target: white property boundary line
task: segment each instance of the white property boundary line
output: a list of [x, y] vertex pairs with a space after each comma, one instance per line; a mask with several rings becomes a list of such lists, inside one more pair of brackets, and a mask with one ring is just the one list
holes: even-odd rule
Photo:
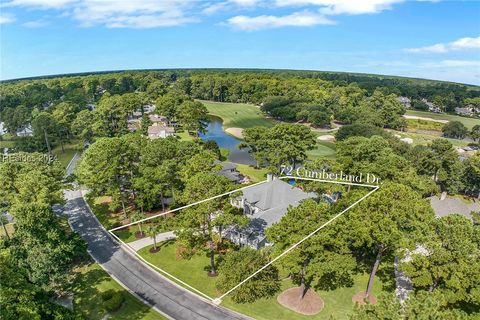
[[375, 187], [374, 189], [361, 198], [344, 210], [336, 215], [328, 221], [318, 228], [313, 231], [303, 239], [296, 243], [286, 250], [281, 254], [261, 268], [252, 274], [244, 280], [218, 298], [214, 300], [214, 303], [220, 303], [223, 298], [235, 290], [243, 284], [249, 280], [257, 274], [294, 249], [302, 243], [314, 235], [322, 229], [331, 223], [335, 220], [353, 207], [376, 191], [377, 191], [379, 187]]
[[109, 233], [118, 241], [132, 252], [135, 256], [148, 265], [181, 284], [194, 291], [196, 295], [203, 299], [207, 299], [217, 305], [221, 303], [222, 299], [269, 266], [297, 247], [302, 243], [311, 237], [334, 221], [380, 188], [379, 186], [347, 182], [336, 181], [290, 176], [283, 176], [278, 179], [296, 179], [328, 183], [340, 184], [358, 186], [373, 188], [371, 191], [355, 202], [344, 210], [333, 217], [321, 226], [313, 231], [301, 240], [290, 247], [278, 256], [264, 266], [259, 269], [235, 286], [226, 292], [221, 296], [217, 298], [212, 298], [162, 269], [147, 261], [141, 256], [130, 246], [113, 233], [114, 231], [125, 228], [132, 225], [149, 220], [199, 204], [208, 201], [215, 199], [267, 182], [266, 180], [219, 195], [206, 199], [181, 207], [143, 219], [118, 227], [108, 230]]
[[136, 224], [150, 220], [161, 216], [181, 210], [185, 209], [198, 204], [205, 202], [231, 194], [242, 190], [251, 187], [261, 184], [265, 183], [267, 180], [266, 180], [248, 186], [237, 189], [233, 191], [228, 192], [209, 198], [181, 207], [162, 213], [129, 223], [130, 224], [123, 225], [109, 230], [107, 231], [111, 232]]

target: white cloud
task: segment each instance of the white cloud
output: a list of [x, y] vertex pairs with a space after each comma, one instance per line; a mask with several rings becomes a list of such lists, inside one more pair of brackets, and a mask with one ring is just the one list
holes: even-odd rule
[[414, 53], [443, 53], [453, 51], [457, 51], [473, 49], [480, 49], [480, 37], [475, 38], [465, 37], [466, 38], [461, 38], [455, 41], [447, 43], [440, 43], [429, 46], [422, 47], [416, 48], [408, 48], [403, 51]]
[[32, 20], [34, 21], [29, 21], [22, 24], [22, 26], [29, 28], [40, 28], [48, 25], [49, 23], [49, 21], [43, 20]]
[[391, 9], [394, 4], [403, 2], [406, 0], [272, 0], [277, 7], [318, 7], [315, 11], [309, 11], [295, 12], [291, 14], [283, 16], [265, 15], [252, 17], [246, 16], [238, 16], [228, 19], [227, 24], [236, 28], [244, 30], [254, 30], [287, 26], [307, 26], [323, 24], [334, 24], [335, 22], [328, 18], [328, 16], [341, 15], [346, 14], [351, 15], [372, 14]]
[[443, 60], [436, 66], [443, 67], [480, 67], [480, 61], [476, 60]]
[[353, 15], [377, 13], [391, 8], [393, 4], [402, 2], [405, 0], [276, 0], [276, 5], [281, 7], [292, 6], [320, 6], [320, 12], [327, 15], [331, 15], [348, 14]]
[[209, 15], [215, 14], [216, 13], [226, 8], [227, 8], [229, 3], [226, 0], [225, 2], [209, 3], [202, 11], [202, 13]]
[[240, 6], [248, 7], [252, 7], [256, 5], [261, 1], [258, 0], [231, 0], [229, 1]]
[[14, 0], [5, 4], [5, 6], [16, 6], [27, 7], [37, 9], [55, 9], [62, 10], [62, 14], [73, 17], [76, 20], [83, 26], [88, 26], [103, 25], [114, 28], [148, 28], [179, 25], [198, 21], [187, 11], [195, 0], [143, 0], [139, 1], [125, 0]]
[[322, 24], [332, 24], [336, 23], [327, 18], [323, 15], [318, 13], [313, 13], [309, 11], [303, 11], [301, 12], [295, 12], [289, 15], [281, 16], [262, 15], [253, 17], [243, 16], [236, 16], [228, 19], [227, 23], [235, 29], [246, 30], [256, 30], [268, 28], [275, 28], [289, 26], [310, 26]]
[[16, 19], [14, 15], [6, 13], [2, 13], [1, 15], [0, 13], [0, 24], [6, 24], [11, 23], [15, 21], [16, 21]]
[[79, 0], [14, 0], [4, 4], [4, 6], [13, 6], [28, 7], [48, 9], [58, 9], [66, 7], [68, 5], [73, 4], [79, 2]]
[[209, 3], [206, 5], [202, 11], [202, 13], [209, 15], [211, 15], [218, 12], [219, 11], [226, 10], [232, 8], [241, 8], [239, 9], [246, 8], [252, 8], [257, 6], [260, 2], [259, 0], [227, 0], [225, 1]]
[[84, 26], [103, 25], [114, 28], [128, 27], [137, 28], [148, 28], [179, 25], [196, 21], [195, 19], [186, 15], [185, 10], [188, 6], [190, 2], [178, 0], [144, 0], [136, 2], [125, 0], [121, 1], [107, 0], [84, 0], [81, 6], [74, 9], [72, 16]]

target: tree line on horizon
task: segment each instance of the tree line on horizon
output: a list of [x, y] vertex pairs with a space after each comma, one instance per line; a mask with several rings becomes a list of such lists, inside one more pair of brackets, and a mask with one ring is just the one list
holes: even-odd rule
[[[221, 156], [217, 145], [199, 140], [179, 141], [173, 138], [150, 140], [141, 135], [127, 133], [127, 119], [130, 114], [145, 104], [156, 103], [156, 112], [178, 122], [193, 135], [203, 130], [206, 108], [197, 99], [258, 103], [264, 112], [288, 121], [310, 121], [321, 126], [329, 119], [341, 119], [346, 125], [337, 131], [336, 160], [307, 161], [306, 152], [317, 145], [311, 129], [301, 124], [281, 123], [269, 128], [251, 128], [246, 130], [243, 146], [249, 148], [258, 166], [274, 171], [282, 164], [302, 163], [313, 169], [326, 168], [351, 174], [371, 172], [386, 182], [377, 193], [324, 233], [319, 234], [290, 255], [278, 266], [273, 266], [234, 293], [232, 299], [240, 304], [276, 294], [281, 286], [280, 271], [285, 271], [295, 284], [323, 290], [331, 290], [351, 285], [353, 276], [365, 272], [370, 274], [369, 286], [365, 290], [365, 296], [369, 296], [375, 278], [392, 281], [391, 267], [395, 256], [404, 256], [421, 242], [432, 254], [416, 256], [402, 267], [413, 282], [414, 292], [406, 305], [401, 306], [393, 296], [384, 297], [378, 307], [370, 306], [358, 310], [357, 317], [382, 319], [385, 314], [394, 319], [399, 313], [415, 315], [428, 305], [428, 312], [440, 318], [473, 316], [480, 311], [479, 222], [475, 215], [473, 221], [455, 215], [440, 219], [435, 218], [426, 198], [441, 191], [480, 196], [480, 153], [462, 162], [451, 143], [444, 139], [435, 140], [427, 146], [408, 146], [383, 128], [401, 128], [404, 109], [387, 89], [379, 88], [369, 91], [355, 84], [343, 84], [298, 74], [258, 72], [216, 74], [209, 71], [175, 73], [175, 71], [109, 74], [1, 84], [0, 93], [2, 116], [11, 134], [20, 126], [31, 122], [35, 136], [21, 141], [16, 147], [30, 151], [46, 151], [52, 148], [49, 144], [65, 144], [74, 137], [90, 143], [76, 174], [79, 182], [90, 188], [92, 196], [110, 196], [110, 210], [121, 213], [129, 221], [140, 221], [147, 211], [156, 208], [165, 209], [165, 198], [172, 198], [171, 208], [231, 190], [232, 183], [215, 174], [219, 167], [215, 163]], [[28, 164], [0, 163], [1, 210], [10, 212], [19, 224], [11, 238], [1, 237], [0, 275], [9, 293], [0, 303], [8, 304], [7, 315], [40, 314], [45, 318], [54, 313], [65, 314], [69, 313], [51, 303], [50, 299], [70, 289], [72, 279], [61, 276], [70, 272], [85, 249], [78, 237], [60, 224], [60, 220], [51, 212], [51, 204], [61, 202], [62, 172], [57, 163], [34, 167]], [[296, 208], [291, 208], [278, 224], [267, 230], [267, 236], [276, 246], [270, 251], [232, 250], [227, 241], [212, 230], [232, 224], [245, 224], [245, 218], [224, 200], [214, 206], [202, 206], [186, 211], [171, 226], [178, 232], [183, 258], [188, 259], [199, 254], [206, 254], [211, 258], [210, 273], [219, 273], [219, 290], [223, 292], [298, 240], [302, 233], [313, 229], [362, 194], [353, 188], [331, 212], [322, 204], [306, 201]], [[156, 235], [162, 227], [163, 220], [145, 229], [146, 233]], [[226, 214], [215, 218], [211, 213], [219, 210]], [[85, 107], [95, 103], [94, 111]]]

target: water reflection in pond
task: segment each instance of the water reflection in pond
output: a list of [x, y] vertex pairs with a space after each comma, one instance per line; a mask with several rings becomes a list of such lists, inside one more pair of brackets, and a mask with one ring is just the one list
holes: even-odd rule
[[229, 135], [223, 130], [222, 125], [222, 119], [214, 116], [210, 116], [209, 119], [210, 121], [208, 125], [206, 134], [200, 134], [200, 138], [205, 141], [210, 140], [215, 140], [220, 147], [228, 150], [229, 152], [228, 160], [237, 163], [250, 165], [254, 165], [255, 161], [252, 156], [248, 153], [248, 149], [239, 150], [237, 146], [240, 144], [241, 140]]

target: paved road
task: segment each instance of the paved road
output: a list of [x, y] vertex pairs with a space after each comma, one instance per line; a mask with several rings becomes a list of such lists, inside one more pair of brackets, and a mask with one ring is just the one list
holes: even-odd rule
[[88, 208], [79, 191], [66, 191], [67, 204], [65, 206], [65, 212], [73, 229], [80, 234], [88, 244], [89, 253], [113, 276], [126, 287], [150, 305], [154, 307], [173, 319], [182, 320], [195, 320], [199, 319], [210, 320], [249, 319], [224, 308], [208, 303], [186, 290], [171, 283], [158, 273], [151, 269], [111, 238], [107, 232], [94, 217]]
[[66, 168], [66, 175], [67, 177], [71, 175], [73, 172], [76, 166], [76, 164], [80, 159], [81, 155], [77, 152], [76, 152], [69, 163]]

